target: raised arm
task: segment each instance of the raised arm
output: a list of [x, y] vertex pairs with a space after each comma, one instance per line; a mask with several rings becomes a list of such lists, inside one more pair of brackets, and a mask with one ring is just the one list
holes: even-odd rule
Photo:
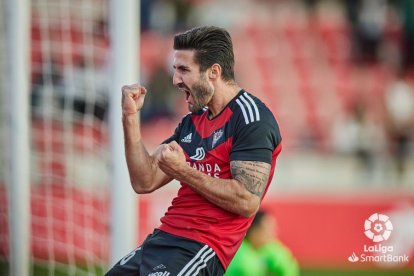
[[122, 87], [122, 108], [123, 116], [122, 120], [123, 124], [124, 134], [125, 154], [132, 187], [136, 193], [149, 193], [159, 188], [172, 180], [172, 178], [168, 176], [159, 168], [158, 163], [160, 153], [165, 145], [161, 145], [155, 150], [153, 154], [149, 154], [141, 139], [140, 121], [139, 120], [137, 114], [143, 107], [145, 96], [147, 92], [145, 88], [135, 84], [133, 85], [127, 85]]
[[177, 143], [173, 141], [160, 151], [159, 167], [169, 176], [185, 183], [198, 193], [214, 204], [228, 211], [245, 217], [249, 217], [254, 214], [258, 208], [269, 177], [271, 165], [267, 163], [256, 161], [233, 161], [230, 163], [233, 179], [220, 179], [209, 176], [192, 168], [185, 163], [185, 157], [181, 148]]

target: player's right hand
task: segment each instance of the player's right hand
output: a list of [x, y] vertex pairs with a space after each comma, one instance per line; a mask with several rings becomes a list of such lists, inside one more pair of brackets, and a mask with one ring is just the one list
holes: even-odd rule
[[143, 87], [138, 84], [134, 84], [130, 85], [124, 85], [122, 88], [122, 109], [123, 115], [126, 115], [135, 114], [142, 109], [144, 102], [145, 96], [147, 92], [146, 88]]

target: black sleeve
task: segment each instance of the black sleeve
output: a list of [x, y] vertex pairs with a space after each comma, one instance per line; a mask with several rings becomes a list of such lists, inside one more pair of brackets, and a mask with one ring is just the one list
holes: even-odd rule
[[167, 144], [173, 141], [177, 141], [175, 142], [179, 143], [179, 139], [181, 131], [182, 126], [182, 122], [180, 122], [176, 128], [172, 136], [171, 136], [162, 142], [161, 144]]
[[248, 124], [240, 123], [235, 127], [235, 132], [233, 136], [233, 140], [232, 149], [230, 155], [230, 160], [232, 161], [236, 160], [247, 161], [259, 161], [271, 164], [272, 162], [272, 153], [281, 141], [281, 138], [279, 128], [272, 114], [271, 116], [263, 116], [262, 120], [253, 122]]
[[172, 136], [171, 136], [162, 142], [161, 144], [167, 144], [173, 141], [175, 141], [178, 143], [179, 143], [179, 139], [182, 131], [183, 131], [183, 127], [184, 125], [188, 125], [188, 123], [191, 119], [190, 113], [183, 117], [181, 121], [176, 128]]

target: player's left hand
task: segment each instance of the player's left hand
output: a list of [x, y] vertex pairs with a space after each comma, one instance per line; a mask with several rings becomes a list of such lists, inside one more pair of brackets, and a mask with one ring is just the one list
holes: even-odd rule
[[177, 142], [173, 141], [168, 144], [165, 144], [160, 153], [158, 164], [161, 170], [170, 177], [177, 178], [182, 169], [187, 166], [186, 162], [186, 158], [183, 150]]

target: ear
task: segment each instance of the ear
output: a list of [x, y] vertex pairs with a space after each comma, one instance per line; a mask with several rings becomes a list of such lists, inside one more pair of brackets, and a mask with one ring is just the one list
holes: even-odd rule
[[210, 79], [217, 79], [221, 76], [222, 70], [221, 66], [218, 64], [216, 63], [212, 65], [210, 69], [209, 76]]

